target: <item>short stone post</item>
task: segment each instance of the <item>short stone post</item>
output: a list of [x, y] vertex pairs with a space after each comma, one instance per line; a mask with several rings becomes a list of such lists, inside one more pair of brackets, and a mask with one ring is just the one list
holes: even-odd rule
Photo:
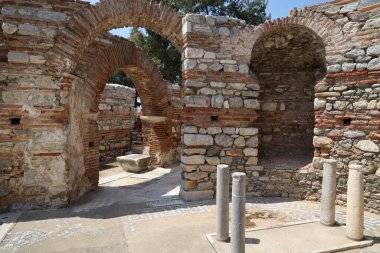
[[332, 159], [324, 159], [323, 171], [322, 190], [321, 200], [320, 221], [322, 225], [333, 226], [335, 223], [335, 211], [336, 189], [336, 173], [337, 161]]
[[217, 185], [216, 198], [217, 212], [216, 239], [219, 241], [225, 241], [229, 239], [229, 188], [230, 166], [228, 165], [222, 164], [217, 166]]
[[349, 172], [347, 190], [347, 206], [346, 229], [346, 234], [347, 238], [358, 241], [363, 239], [364, 235], [364, 187], [362, 165], [350, 165], [349, 168]]
[[231, 253], [245, 253], [245, 204], [246, 182], [246, 173], [236, 172], [232, 175], [233, 180], [232, 185], [232, 213], [231, 224], [232, 228], [231, 235]]

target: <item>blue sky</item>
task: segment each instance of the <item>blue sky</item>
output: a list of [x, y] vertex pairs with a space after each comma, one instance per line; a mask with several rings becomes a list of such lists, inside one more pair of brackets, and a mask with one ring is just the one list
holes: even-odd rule
[[[326, 0], [269, 0], [269, 3], [267, 9], [267, 13], [271, 14], [271, 18], [285, 17], [288, 15], [289, 11], [295, 7], [300, 8], [302, 8], [308, 5], [310, 5], [320, 3], [328, 1]], [[113, 34], [128, 38], [131, 28], [118, 28], [120, 29], [115, 29], [111, 31]], [[92, 4], [98, 2], [98, 0], [89, 0]]]

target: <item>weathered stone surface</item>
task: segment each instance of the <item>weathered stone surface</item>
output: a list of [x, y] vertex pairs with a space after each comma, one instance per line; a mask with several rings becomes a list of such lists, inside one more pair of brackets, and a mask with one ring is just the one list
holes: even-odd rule
[[378, 58], [372, 59], [368, 64], [367, 66], [368, 70], [380, 70], [380, 57]]
[[258, 154], [258, 150], [253, 148], [245, 148], [243, 151], [245, 156], [257, 156]]
[[12, 52], [8, 52], [8, 61], [12, 63], [28, 63], [29, 61], [29, 55], [26, 53], [22, 52], [10, 51]]
[[243, 102], [242, 98], [238, 97], [232, 97], [234, 98], [229, 98], [228, 103], [229, 101], [229, 108], [238, 109], [238, 108], [242, 108], [243, 106]]
[[246, 142], [246, 146], [249, 147], [257, 147], [258, 145], [258, 137], [253, 137], [249, 138]]
[[355, 3], [350, 3], [343, 6], [343, 7], [340, 11], [340, 13], [345, 14], [343, 13], [348, 13], [356, 10], [359, 4], [359, 2], [353, 2]]
[[361, 29], [363, 30], [370, 29], [379, 28], [380, 26], [380, 18], [374, 18], [376, 19], [371, 19], [367, 20], [363, 28]]
[[220, 158], [216, 157], [205, 157], [206, 162], [211, 165], [219, 165], [220, 163]]
[[151, 161], [151, 157], [147, 155], [135, 154], [125, 156], [117, 157], [117, 160], [122, 168], [126, 171], [131, 172], [139, 172], [143, 170], [147, 169]]
[[367, 49], [367, 54], [370, 56], [380, 56], [380, 43], [379, 45], [375, 45], [371, 46]]
[[12, 34], [16, 33], [18, 29], [17, 25], [11, 24], [12, 23], [7, 23], [3, 22], [2, 25], [2, 29], [4, 33], [8, 34]]
[[40, 36], [40, 31], [38, 27], [33, 25], [25, 24], [20, 24], [18, 27], [18, 33], [22, 35], [36, 36]]
[[244, 137], [240, 136], [234, 140], [234, 145], [238, 147], [244, 147], [245, 145], [245, 141]]
[[185, 57], [190, 59], [192, 58], [199, 59], [197, 58], [202, 58], [205, 52], [203, 49], [191, 48], [186, 48], [185, 53]]
[[248, 99], [244, 100], [244, 107], [247, 108], [253, 109], [255, 110], [259, 110], [260, 108], [260, 102], [256, 99]]
[[379, 151], [379, 146], [372, 141], [368, 140], [361, 140], [354, 146], [357, 148], [363, 151], [368, 152], [378, 153]]
[[222, 131], [221, 127], [208, 127], [207, 129], [207, 133], [210, 134], [217, 134], [222, 133]]
[[214, 108], [223, 108], [224, 98], [224, 96], [222, 95], [215, 95], [217, 96], [212, 96], [211, 102], [211, 106]]
[[185, 99], [186, 106], [191, 107], [209, 107], [211, 104], [210, 98], [209, 97], [201, 96], [186, 96]]
[[348, 132], [347, 130], [344, 134], [345, 137], [350, 138], [355, 138], [362, 137], [366, 135], [365, 133], [361, 131], [357, 131], [349, 130]]
[[256, 128], [251, 127], [249, 128], [239, 128], [239, 131], [240, 135], [247, 136], [253, 136], [258, 134], [258, 129]]
[[194, 134], [185, 134], [184, 137], [184, 144], [188, 146], [208, 146], [213, 145], [213, 140], [212, 136], [208, 135]]
[[331, 149], [333, 147], [334, 141], [330, 138], [326, 137], [314, 136], [313, 141], [314, 148], [315, 147], [322, 148], [326, 148]]
[[327, 101], [325, 99], [315, 98], [314, 103], [314, 110], [324, 110], [326, 107]]
[[234, 140], [233, 139], [233, 138], [227, 135], [223, 134], [220, 134], [215, 136], [215, 144], [219, 146], [228, 147], [232, 146]]
[[187, 173], [185, 174], [185, 178], [189, 180], [196, 181], [203, 179], [208, 177], [208, 173], [204, 172], [195, 172], [191, 173]]
[[[185, 164], [192, 165], [204, 164], [205, 162], [205, 157], [201, 155], [197, 155], [187, 156], [182, 155], [181, 158], [181, 162]], [[195, 179], [188, 178], [188, 179], [193, 180]]]
[[263, 103], [261, 107], [262, 111], [266, 111], [271, 112], [276, 111], [277, 107], [277, 103]]
[[45, 10], [40, 10], [42, 11], [38, 11], [37, 15], [39, 18], [49, 20], [58, 22], [65, 21], [67, 17], [68, 16], [64, 13], [51, 11]]
[[201, 155], [205, 155], [206, 153], [206, 149], [202, 149], [198, 148], [191, 149], [187, 148], [189, 149], [183, 149], [183, 153], [187, 155], [197, 155], [195, 154], [199, 155], [197, 154]]

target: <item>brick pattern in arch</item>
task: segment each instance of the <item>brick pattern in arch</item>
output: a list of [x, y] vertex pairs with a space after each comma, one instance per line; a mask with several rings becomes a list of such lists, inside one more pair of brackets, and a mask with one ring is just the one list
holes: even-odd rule
[[[124, 70], [133, 81], [141, 98], [143, 111], [143, 115], [152, 116], [161, 116], [169, 118], [166, 122], [151, 124], [143, 124], [143, 129], [144, 133], [149, 135], [145, 140], [145, 146], [149, 146], [153, 164], [164, 165], [172, 162], [174, 157], [170, 156], [176, 148], [172, 141], [171, 134], [171, 126], [172, 110], [168, 101], [170, 100], [170, 93], [168, 89], [169, 82], [164, 80], [158, 69], [149, 57], [143, 50], [138, 48], [131, 42], [121, 39], [112, 39], [113, 44], [96, 54], [91, 54], [93, 47], [89, 47], [88, 52], [84, 53], [85, 58], [80, 61], [75, 74], [85, 81], [85, 99], [89, 101], [88, 106], [89, 113], [97, 113], [101, 94], [109, 78], [115, 70], [120, 69]], [[82, 131], [83, 140], [85, 171], [85, 175], [89, 180], [92, 187], [97, 186], [99, 165], [96, 155], [100, 141], [99, 139], [98, 128], [93, 125], [94, 121], [88, 120], [88, 124], [84, 124]], [[91, 148], [88, 144], [89, 140], [94, 144]], [[96, 152], [90, 152], [94, 149]]]
[[182, 51], [182, 37], [181, 33], [182, 23], [181, 14], [164, 4], [153, 1], [145, 0], [104, 0], [96, 5], [74, 13], [72, 17], [68, 22], [65, 29], [58, 36], [56, 45], [52, 50], [49, 57], [50, 69], [53, 72], [69, 72], [73, 71], [84, 50], [101, 34], [112, 29], [126, 26], [143, 27], [156, 33], [166, 38], [176, 47], [178, 51]]
[[326, 55], [341, 54], [345, 53], [351, 47], [351, 43], [345, 38], [341, 29], [334, 21], [321, 13], [318, 13], [308, 9], [293, 9], [290, 13], [288, 17], [275, 19], [266, 22], [254, 28], [253, 30], [248, 27], [250, 31], [250, 38], [246, 41], [249, 43], [248, 47], [252, 49], [262, 36], [274, 29], [289, 25], [293, 25], [303, 27], [309, 29], [321, 38], [326, 48]]

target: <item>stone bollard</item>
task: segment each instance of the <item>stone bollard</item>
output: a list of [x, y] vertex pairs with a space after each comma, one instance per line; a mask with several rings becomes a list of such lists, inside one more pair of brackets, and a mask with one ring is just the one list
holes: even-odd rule
[[322, 191], [321, 200], [320, 221], [322, 225], [333, 226], [335, 223], [335, 211], [336, 189], [336, 173], [337, 161], [332, 159], [324, 159], [323, 172]]
[[347, 190], [347, 206], [346, 229], [346, 234], [347, 238], [358, 241], [363, 239], [364, 235], [364, 187], [362, 165], [349, 165], [349, 172]]
[[219, 241], [225, 241], [229, 239], [229, 188], [230, 166], [222, 164], [217, 166], [217, 185], [216, 198], [217, 212], [216, 239]]
[[231, 253], [245, 253], [245, 203], [246, 181], [246, 173], [237, 172], [232, 175], [233, 180], [232, 185], [232, 213], [231, 224], [232, 228], [231, 235]]

